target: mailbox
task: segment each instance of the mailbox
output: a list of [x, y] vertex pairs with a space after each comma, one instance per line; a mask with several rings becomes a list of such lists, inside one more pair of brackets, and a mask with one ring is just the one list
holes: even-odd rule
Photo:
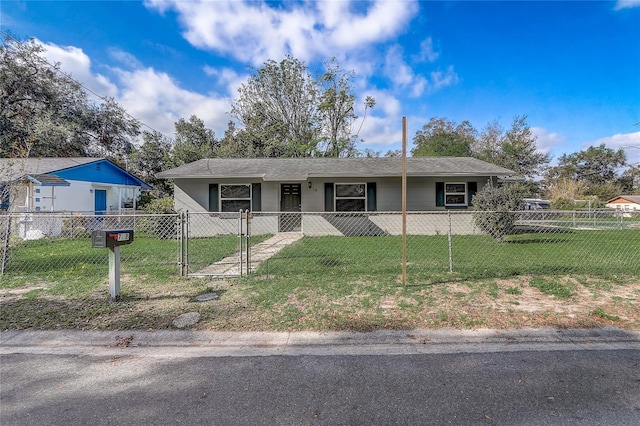
[[92, 248], [111, 248], [132, 243], [134, 239], [134, 230], [96, 230], [92, 232]]

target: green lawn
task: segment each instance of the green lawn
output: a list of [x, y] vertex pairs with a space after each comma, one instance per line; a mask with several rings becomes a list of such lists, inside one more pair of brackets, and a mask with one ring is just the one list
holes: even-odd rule
[[[91, 248], [90, 238], [84, 238], [26, 241], [11, 250], [9, 263], [5, 275], [0, 278], [0, 288], [9, 288], [22, 286], [26, 284], [36, 285], [44, 283], [55, 285], [53, 292], [57, 289], [65, 293], [68, 287], [74, 287], [80, 292], [84, 289], [92, 288], [108, 278], [108, 249]], [[132, 244], [121, 246], [121, 274], [157, 281], [165, 282], [175, 279], [180, 273], [178, 265], [179, 255], [179, 245], [175, 239], [160, 239], [153, 237], [136, 237]], [[231, 235], [208, 238], [191, 239], [188, 246], [189, 260], [192, 268], [212, 263], [232, 254], [237, 250], [238, 237]], [[254, 243], [266, 237], [267, 236], [254, 237]]]
[[[122, 290], [119, 302], [111, 303], [107, 295], [107, 249], [92, 249], [88, 238], [51, 241], [28, 241], [13, 251], [7, 273], [0, 279], [0, 329], [168, 329], [179, 314], [196, 311], [202, 315], [196, 328], [211, 330], [359, 330], [455, 327], [459, 328], [582, 327], [613, 325], [633, 329], [640, 328], [640, 230], [529, 233], [509, 236], [503, 244], [483, 235], [454, 235], [450, 241], [454, 273], [450, 273], [448, 236], [409, 236], [407, 240], [408, 286], [401, 285], [401, 237], [305, 237], [262, 264], [253, 276], [230, 280], [182, 279], [177, 272], [177, 241], [141, 236], [122, 248]], [[196, 239], [189, 241], [190, 270], [216, 261], [236, 251], [239, 238], [232, 236]], [[214, 291], [220, 295], [219, 300], [197, 303], [195, 296]], [[254, 242], [269, 236], [256, 236]]]
[[[409, 283], [422, 283], [526, 275], [585, 274], [607, 277], [624, 276], [638, 276], [640, 272], [640, 230], [601, 230], [597, 231], [571, 231], [540, 233], [528, 233], [510, 236], [502, 244], [484, 235], [453, 235], [451, 242], [451, 260], [449, 256], [449, 242], [446, 235], [407, 236], [407, 279]], [[398, 282], [402, 269], [402, 241], [400, 236], [376, 237], [357, 237], [328, 236], [324, 237], [306, 237], [260, 265], [254, 275], [261, 277], [290, 277], [315, 275], [322, 281], [341, 279], [357, 280], [372, 277], [381, 282]], [[92, 249], [88, 238], [28, 241], [11, 251], [10, 263], [0, 285], [5, 288], [22, 286], [26, 283], [55, 283], [61, 286], [91, 286], [106, 279], [108, 271], [108, 249]], [[131, 244], [121, 247], [122, 273], [165, 282], [179, 275], [177, 241], [141, 236]], [[229, 235], [210, 238], [190, 239], [188, 246], [189, 272], [194, 271], [234, 253], [238, 247], [238, 236]], [[252, 245], [269, 236], [264, 235], [252, 237]]]
[[[540, 233], [530, 233], [510, 236], [502, 244], [485, 235], [453, 235], [451, 243], [451, 266], [449, 254], [449, 244], [447, 236], [407, 236], [407, 276], [409, 282], [437, 282], [455, 279], [471, 279], [520, 275], [586, 274], [605, 276], [627, 275], [636, 277], [640, 272], [640, 230], [609, 230], [605, 231], [571, 231]], [[348, 277], [352, 278], [371, 276], [384, 281], [395, 281], [402, 272], [402, 237], [347, 237], [327, 236], [302, 239], [260, 266], [256, 274], [282, 277], [300, 275], [320, 275], [329, 279], [337, 277]], [[455, 273], [450, 275], [450, 265]]]

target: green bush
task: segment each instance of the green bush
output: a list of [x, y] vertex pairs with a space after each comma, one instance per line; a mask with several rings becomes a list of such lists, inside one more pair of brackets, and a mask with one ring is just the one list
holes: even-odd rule
[[519, 184], [508, 184], [501, 186], [494, 186], [492, 180], [489, 180], [482, 190], [475, 194], [473, 201], [475, 210], [474, 215], [474, 222], [482, 231], [492, 236], [498, 241], [502, 242], [505, 236], [511, 233], [514, 229], [515, 223], [521, 215], [520, 211], [524, 210], [524, 190]]
[[159, 198], [152, 199], [146, 202], [142, 210], [150, 214], [175, 214], [176, 212], [174, 209], [173, 197], [165, 197]]

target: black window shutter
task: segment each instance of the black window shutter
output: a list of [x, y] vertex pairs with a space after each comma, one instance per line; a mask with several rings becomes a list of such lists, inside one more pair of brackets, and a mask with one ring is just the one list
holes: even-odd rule
[[253, 183], [252, 186], [252, 211], [261, 211], [261, 184], [259, 183]]
[[473, 196], [476, 194], [477, 190], [477, 182], [468, 182], [467, 184], [468, 200], [467, 202], [469, 206], [473, 206]]
[[334, 211], [334, 184], [332, 183], [327, 183], [329, 182], [325, 183], [325, 211], [329, 212]]
[[209, 211], [212, 212], [218, 212], [219, 210], [219, 193], [218, 184], [210, 184], [209, 187]]
[[444, 182], [436, 182], [436, 206], [443, 206], [445, 205], [444, 186]]
[[377, 204], [376, 193], [376, 183], [374, 182], [369, 182], [371, 183], [367, 183], [367, 211], [376, 211]]

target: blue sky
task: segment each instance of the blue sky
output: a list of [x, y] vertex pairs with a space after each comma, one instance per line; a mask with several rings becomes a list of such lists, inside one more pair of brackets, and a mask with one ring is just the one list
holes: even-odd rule
[[280, 60], [287, 54], [304, 61], [313, 72], [322, 70], [322, 62], [335, 57], [344, 69], [355, 71], [354, 87], [361, 116], [365, 96], [375, 96], [377, 104], [364, 121], [360, 135], [365, 142], [358, 147], [384, 151], [401, 147], [401, 117], [408, 117], [409, 149], [416, 131], [432, 117], [443, 117], [458, 122], [468, 120], [479, 130], [495, 119], [506, 129], [516, 115], [525, 115], [538, 138], [538, 148], [556, 157], [602, 143], [612, 148], [625, 147], [631, 163], [640, 163], [640, 116], [640, 0], [616, 1], [461, 2], [457, 1], [300, 1], [278, 2], [246, 1], [23, 1], [3, 0], [0, 4], [0, 27], [19, 39], [36, 38], [47, 48], [46, 57], [97, 93], [115, 98], [129, 113], [152, 128], [172, 137], [174, 121], [196, 114], [221, 137], [229, 120], [230, 103], [251, 71], [269, 59]]

